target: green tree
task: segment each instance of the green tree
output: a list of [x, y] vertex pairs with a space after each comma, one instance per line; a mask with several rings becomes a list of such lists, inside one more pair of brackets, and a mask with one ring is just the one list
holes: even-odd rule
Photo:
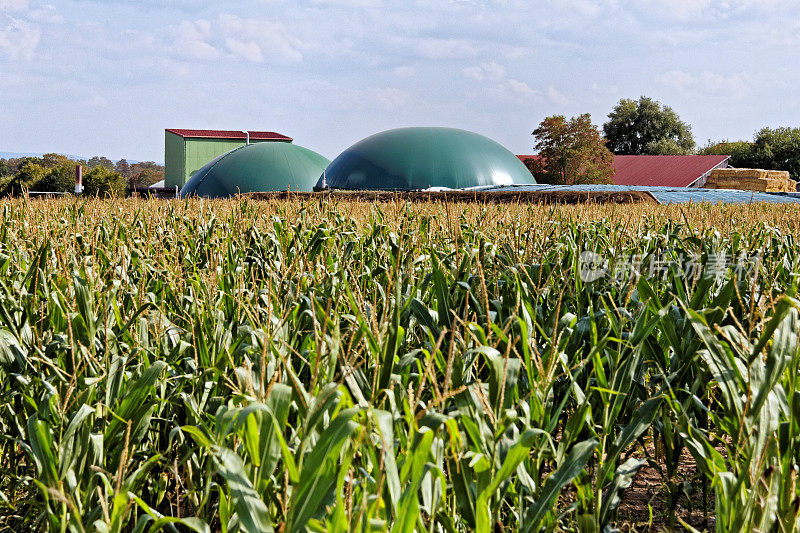
[[115, 169], [115, 164], [109, 159], [103, 156], [94, 156], [87, 161], [85, 166], [86, 166], [91, 170], [99, 166], [105, 167], [107, 169], [113, 172]]
[[36, 185], [36, 190], [44, 192], [71, 192], [74, 190], [75, 162], [67, 160], [59, 165], [49, 170]]
[[763, 128], [755, 134], [753, 142], [739, 141], [730, 142], [726, 141], [715, 143], [709, 142], [699, 153], [706, 154], [730, 155], [729, 164], [734, 167], [743, 168], [758, 168], [789, 171], [793, 178], [800, 177], [800, 128], [779, 127], [781, 128]]
[[592, 122], [589, 114], [584, 114], [567, 120], [563, 115], [548, 117], [542, 121], [537, 129], [532, 132], [535, 139], [535, 149], [539, 155], [539, 159], [529, 161], [528, 167], [538, 182], [556, 184], [613, 183], [613, 155], [606, 147], [598, 129]]
[[676, 155], [693, 153], [695, 145], [690, 126], [681, 120], [673, 109], [643, 95], [638, 101], [631, 99], [621, 99], [608, 116], [609, 120], [602, 126], [609, 150], [620, 155]]
[[41, 165], [44, 163], [40, 158], [23, 157], [21, 158], [10, 158], [6, 160], [6, 162], [8, 169], [8, 175], [15, 175], [25, 163], [33, 163]]
[[130, 185], [138, 187], [148, 187], [164, 179], [164, 175], [163, 171], [159, 171], [150, 168], [146, 168], [129, 179]]
[[126, 185], [126, 181], [120, 174], [109, 169], [102, 165], [99, 165], [94, 168], [84, 175], [83, 181], [84, 185], [84, 194], [88, 195], [104, 197], [113, 196], [124, 196]]
[[0, 178], [3, 177], [7, 176], [11, 174], [11, 172], [8, 165], [6, 160], [4, 159], [0, 159]]
[[774, 129], [764, 127], [756, 134], [752, 147], [752, 157], [753, 165], [759, 168], [788, 171], [794, 177], [800, 176], [800, 128], [779, 127]]
[[698, 154], [705, 155], [726, 155], [730, 156], [728, 163], [731, 166], [741, 168], [748, 168], [757, 166], [754, 157], [753, 143], [742, 141], [731, 141], [713, 142], [709, 141], [707, 145], [699, 150]]
[[141, 162], [135, 163], [130, 165], [130, 175], [133, 176], [140, 173], [145, 170], [152, 170], [163, 173], [165, 169], [164, 170], [164, 166], [151, 161]]
[[47, 169], [55, 168], [63, 164], [68, 163], [74, 163], [67, 157], [63, 155], [55, 153], [47, 153], [42, 156], [42, 166]]
[[115, 165], [115, 170], [122, 176], [126, 178], [131, 178], [131, 167], [127, 160], [123, 158], [118, 161]]
[[21, 165], [18, 171], [4, 189], [3, 195], [19, 195], [25, 190], [31, 190], [35, 188], [38, 183], [44, 176], [46, 171], [40, 164], [27, 161]]

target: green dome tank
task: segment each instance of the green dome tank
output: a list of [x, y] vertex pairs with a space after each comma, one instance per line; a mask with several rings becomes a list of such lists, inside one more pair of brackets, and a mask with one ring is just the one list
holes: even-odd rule
[[192, 175], [180, 192], [181, 197], [194, 195], [206, 197], [221, 198], [232, 196], [240, 193], [278, 191], [311, 191], [323, 170], [330, 161], [318, 153], [297, 145], [281, 142], [262, 142], [237, 148], [220, 156], [208, 163]]
[[454, 189], [492, 185], [534, 184], [535, 180], [523, 163], [512, 153], [496, 142], [476, 133], [458, 129], [435, 127], [416, 127], [390, 130], [370, 136], [347, 149], [330, 164], [318, 181], [316, 189], [385, 190], [419, 190], [434, 187], [444, 187]]

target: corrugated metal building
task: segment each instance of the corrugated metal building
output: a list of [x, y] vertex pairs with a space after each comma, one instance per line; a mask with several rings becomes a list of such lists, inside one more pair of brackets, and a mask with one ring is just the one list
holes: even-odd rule
[[165, 129], [165, 187], [182, 187], [195, 172], [199, 170], [206, 164], [217, 157], [232, 150], [245, 145], [249, 137], [250, 143], [271, 142], [286, 142], [291, 143], [293, 139], [279, 133], [258, 131], [204, 130], [178, 129]]
[[[614, 185], [677, 187], [702, 187], [713, 169], [727, 167], [729, 156], [725, 155], [616, 155], [613, 160], [614, 178]], [[527, 159], [537, 159], [537, 155], [518, 155], [523, 162]]]

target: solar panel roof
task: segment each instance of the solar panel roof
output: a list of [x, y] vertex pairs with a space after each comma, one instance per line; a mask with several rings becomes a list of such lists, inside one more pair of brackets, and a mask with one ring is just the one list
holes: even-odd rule
[[555, 185], [538, 184], [534, 185], [518, 185], [485, 187], [475, 188], [484, 191], [581, 191], [602, 192], [639, 191], [651, 193], [659, 203], [668, 204], [693, 202], [722, 203], [750, 203], [759, 202], [782, 203], [800, 203], [800, 194], [786, 193], [768, 193], [738, 190], [720, 189], [685, 188], [645, 186], [605, 185], [594, 184], [580, 185]]

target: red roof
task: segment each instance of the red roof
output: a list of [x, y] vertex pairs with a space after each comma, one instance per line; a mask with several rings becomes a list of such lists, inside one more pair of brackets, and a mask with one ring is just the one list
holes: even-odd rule
[[[724, 155], [675, 155], [657, 156], [635, 155], [616, 155], [613, 160], [614, 176], [614, 183], [618, 185], [647, 186], [688, 187], [698, 179], [713, 169], [723, 165], [730, 156]], [[519, 155], [520, 160], [537, 159], [537, 155]]]
[[[226, 130], [204, 130], [182, 129], [166, 129], [165, 131], [178, 135], [185, 138], [206, 138], [246, 140], [247, 137], [244, 131]], [[284, 135], [275, 132], [251, 131], [249, 133], [251, 140], [266, 140], [287, 141], [291, 142], [293, 139]]]

